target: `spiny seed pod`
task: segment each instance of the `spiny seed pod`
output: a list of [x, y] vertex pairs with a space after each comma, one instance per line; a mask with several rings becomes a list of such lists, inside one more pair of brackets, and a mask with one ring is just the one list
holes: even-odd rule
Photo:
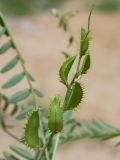
[[72, 110], [78, 107], [78, 106], [81, 102], [83, 97], [83, 89], [79, 83], [77, 82], [75, 82], [72, 87], [68, 89], [65, 99], [64, 106], [64, 110]]
[[26, 126], [25, 124], [24, 132], [24, 136], [23, 134], [25, 142], [25, 143], [28, 147], [33, 148], [37, 148], [39, 145], [39, 137], [38, 133], [39, 127], [39, 115], [38, 110], [33, 110], [28, 116]]
[[56, 97], [53, 97], [52, 101], [51, 101], [49, 114], [48, 119], [48, 124], [49, 128], [52, 133], [56, 133], [61, 131], [63, 127], [63, 111], [61, 107], [60, 106], [60, 100], [58, 96], [54, 96]]

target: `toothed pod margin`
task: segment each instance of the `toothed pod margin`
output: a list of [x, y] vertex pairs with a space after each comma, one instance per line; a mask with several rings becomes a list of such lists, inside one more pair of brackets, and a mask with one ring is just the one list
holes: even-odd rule
[[28, 116], [26, 126], [25, 124], [24, 133], [24, 139], [25, 143], [29, 148], [33, 149], [38, 147], [39, 145], [39, 134], [38, 136], [39, 132], [38, 134], [39, 128], [39, 114], [38, 110], [33, 110]]
[[58, 96], [57, 96], [53, 97], [53, 98], [50, 105], [50, 109], [48, 117], [48, 126], [51, 132], [54, 133], [60, 132], [63, 128], [63, 110], [60, 106], [60, 100]]
[[76, 82], [71, 86], [72, 87], [68, 89], [65, 99], [64, 105], [64, 109], [65, 111], [68, 110], [72, 110], [78, 107], [78, 106], [81, 102], [83, 98], [83, 89], [80, 84], [81, 83]]

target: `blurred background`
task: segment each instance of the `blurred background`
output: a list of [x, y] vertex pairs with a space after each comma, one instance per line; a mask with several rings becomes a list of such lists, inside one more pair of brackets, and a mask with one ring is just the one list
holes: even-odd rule
[[[79, 36], [81, 26], [86, 26], [90, 8], [94, 3], [95, 9], [92, 17], [91, 28], [91, 42], [90, 47], [92, 59], [92, 67], [88, 74], [82, 79], [86, 95], [80, 109], [73, 114], [79, 119], [85, 118], [90, 119], [96, 118], [119, 127], [120, 125], [120, 53], [120, 0], [30, 0], [0, 0], [0, 9], [5, 16], [12, 33], [25, 59], [29, 69], [37, 79], [36, 86], [41, 89], [46, 96], [40, 100], [41, 104], [48, 106], [51, 97], [57, 93], [60, 93], [61, 97], [65, 93], [65, 89], [62, 84], [59, 83], [58, 70], [64, 59], [60, 52], [64, 50], [67, 51], [66, 45], [68, 44], [68, 35], [58, 28], [58, 21], [51, 13], [51, 8], [56, 8], [62, 11], [79, 10], [79, 13], [71, 20], [71, 24], [76, 36]], [[120, 147], [116, 148], [114, 146], [116, 140], [112, 140], [107, 142], [103, 142], [88, 140], [81, 141], [67, 144], [60, 146], [56, 159], [57, 160], [72, 160], [76, 157], [76, 160], [82, 159], [83, 160], [116, 160], [120, 159]], [[0, 130], [0, 155], [3, 150], [8, 148], [8, 143], [15, 144], [17, 143]], [[21, 123], [17, 123], [12, 119], [8, 117], [8, 120], [15, 124], [15, 133], [21, 136]], [[12, 56], [10, 55], [0, 57], [0, 67], [4, 65], [7, 60]], [[0, 76], [0, 84], [7, 78], [10, 77], [11, 73], [4, 76]], [[24, 86], [24, 84], [20, 84], [19, 88]], [[72, 48], [68, 50], [72, 53]], [[11, 92], [6, 94], [11, 94]]]

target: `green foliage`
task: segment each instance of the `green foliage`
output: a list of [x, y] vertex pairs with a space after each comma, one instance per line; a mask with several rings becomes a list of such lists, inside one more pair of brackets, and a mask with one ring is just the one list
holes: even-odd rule
[[0, 32], [0, 38], [4, 35], [6, 34], [6, 28], [2, 28]]
[[0, 55], [6, 53], [6, 51], [10, 49], [12, 46], [13, 48], [12, 43], [10, 39], [9, 41], [2, 45], [0, 49]]
[[[2, 111], [4, 114], [6, 112], [10, 105], [8, 102], [8, 97], [4, 96], [6, 95], [0, 94], [0, 100], [2, 104], [3, 102], [3, 105], [1, 105], [1, 108], [3, 108]], [[13, 104], [13, 106], [11, 110], [10, 115], [13, 116], [16, 114], [19, 109], [19, 106], [17, 104]], [[4, 120], [3, 121], [2, 119], [3, 123], [5, 123]]]
[[35, 96], [42, 97], [43, 97], [43, 93], [36, 89], [33, 89], [33, 92], [37, 95]]
[[89, 46], [89, 40], [88, 33], [83, 27], [81, 30], [81, 36], [80, 49], [80, 53], [81, 55], [85, 55], [88, 50]]
[[17, 56], [15, 57], [11, 60], [8, 62], [7, 63], [0, 71], [2, 73], [4, 73], [10, 70], [15, 67], [15, 66], [18, 62], [19, 61], [19, 57]]
[[66, 111], [64, 114], [64, 123], [66, 124], [68, 122], [72, 115], [72, 111]]
[[66, 94], [64, 105], [64, 110], [72, 110], [78, 107], [78, 106], [81, 102], [83, 98], [83, 89], [79, 83], [77, 82], [75, 82], [68, 90]]
[[26, 99], [30, 94], [30, 89], [25, 89], [17, 92], [9, 98], [8, 102], [11, 103], [17, 103], [21, 101]]
[[8, 160], [20, 160], [15, 156], [6, 151], [3, 152], [4, 157]]
[[[26, 75], [30, 81], [31, 80], [33, 83], [35, 81], [34, 77], [28, 72], [27, 71]], [[40, 91], [39, 90], [39, 92], [40, 92]], [[41, 92], [41, 94], [42, 94], [42, 93]]]
[[55, 96], [51, 101], [49, 114], [48, 119], [48, 125], [51, 132], [54, 133], [60, 132], [63, 128], [63, 110], [60, 105], [60, 100], [58, 96]]
[[80, 74], [86, 74], [87, 72], [90, 68], [91, 61], [90, 56], [90, 54], [86, 54], [88, 55], [85, 55], [82, 66], [80, 72]]
[[[3, 111], [4, 111], [8, 108], [11, 103], [14, 105], [11, 115], [13, 115], [18, 111], [18, 107], [17, 103], [22, 101], [29, 97], [31, 94], [33, 99], [34, 104], [35, 104], [33, 109], [28, 117], [28, 119], [25, 130], [25, 135], [23, 135], [25, 138], [25, 142], [29, 147], [34, 148], [38, 147], [39, 143], [38, 131], [39, 129], [39, 123], [38, 106], [36, 100], [36, 96], [41, 97], [44, 95], [37, 89], [32, 87], [32, 83], [30, 83], [34, 81], [34, 79], [30, 73], [28, 72], [24, 63], [24, 61], [20, 54], [20, 52], [17, 47], [6, 24], [2, 15], [1, 13], [0, 16], [0, 23], [2, 27], [6, 29], [6, 32], [4, 32], [4, 34], [7, 33], [7, 37], [8, 36], [10, 40], [6, 43], [0, 48], [0, 52], [1, 54], [6, 53], [7, 55], [7, 50], [8, 52], [9, 48], [15, 48], [13, 49], [17, 52], [16, 53], [15, 57], [6, 64], [5, 65], [1, 70], [1, 73], [5, 73], [15, 67], [18, 62], [21, 64], [23, 71], [10, 78], [10, 80], [9, 80], [3, 84], [2, 88], [11, 88], [18, 84], [19, 82], [25, 78], [27, 80], [29, 88], [18, 91], [10, 97], [9, 98], [4, 96], [1, 97], [4, 98], [5, 102], [5, 104], [3, 107]], [[6, 129], [6, 125], [5, 124], [4, 119], [2, 119], [2, 125], [6, 132], [9, 133]], [[34, 111], [35, 109], [34, 108], [38, 109], [35, 111]]]
[[[120, 136], [120, 128], [118, 128], [103, 122], [97, 119], [96, 119], [92, 121], [88, 120], [84, 120], [79, 124], [76, 120], [72, 120], [72, 122], [70, 119], [67, 126], [69, 127], [68, 131], [64, 134], [63, 135], [61, 139], [61, 143], [64, 143], [69, 141], [78, 140], [89, 138], [95, 139], [99, 139], [103, 141]], [[77, 133], [76, 131], [77, 129]]]
[[63, 13], [56, 11], [58, 10], [54, 9], [52, 10], [54, 15], [58, 18], [59, 18], [59, 26], [63, 28], [65, 30], [63, 31], [68, 31], [69, 29], [69, 20], [76, 15], [76, 12], [70, 12], [72, 11]]
[[33, 111], [34, 107], [34, 105], [30, 105], [28, 106], [23, 109], [22, 110], [21, 112], [17, 114], [16, 118], [17, 120], [21, 120], [27, 117], [28, 113], [31, 113]]
[[39, 114], [38, 110], [33, 111], [29, 116], [28, 114], [27, 122], [24, 129], [24, 135], [23, 133], [24, 137], [24, 140], [26, 145], [31, 148], [37, 148], [39, 145], [39, 132], [38, 134], [39, 130]]
[[24, 72], [20, 72], [22, 73], [19, 73], [14, 76], [3, 85], [2, 88], [5, 88], [3, 89], [8, 88], [9, 88], [14, 86], [20, 82], [24, 77]]
[[63, 54], [65, 58], [69, 58], [70, 55], [66, 52], [63, 51], [62, 54]]
[[59, 75], [61, 79], [61, 82], [67, 86], [68, 84], [68, 75], [73, 64], [75, 60], [76, 56], [70, 56], [72, 57], [68, 57], [66, 61], [64, 62], [59, 71]]
[[24, 158], [29, 160], [33, 160], [34, 159], [32, 155], [27, 151], [21, 148], [16, 146], [10, 145], [10, 149], [16, 153], [20, 156]]
[[18, 106], [16, 105], [14, 105], [14, 107], [12, 111], [11, 112], [11, 116], [13, 116], [17, 113], [18, 109]]

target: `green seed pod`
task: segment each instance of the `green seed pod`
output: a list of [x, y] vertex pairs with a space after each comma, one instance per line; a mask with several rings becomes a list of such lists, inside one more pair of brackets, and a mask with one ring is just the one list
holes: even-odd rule
[[56, 133], [61, 131], [63, 127], [63, 111], [61, 107], [60, 106], [60, 100], [58, 96], [55, 96], [52, 100], [50, 105], [50, 109], [48, 119], [48, 126], [50, 130], [52, 133]]
[[24, 136], [25, 143], [28, 147], [33, 148], [37, 148], [39, 145], [39, 137], [38, 133], [39, 129], [39, 115], [38, 110], [33, 110], [28, 116], [26, 125], [25, 126], [24, 133], [23, 137]]
[[83, 98], [83, 89], [79, 83], [77, 82], [75, 82], [72, 87], [68, 89], [65, 99], [64, 106], [64, 110], [72, 110], [78, 107], [78, 106], [81, 102]]

